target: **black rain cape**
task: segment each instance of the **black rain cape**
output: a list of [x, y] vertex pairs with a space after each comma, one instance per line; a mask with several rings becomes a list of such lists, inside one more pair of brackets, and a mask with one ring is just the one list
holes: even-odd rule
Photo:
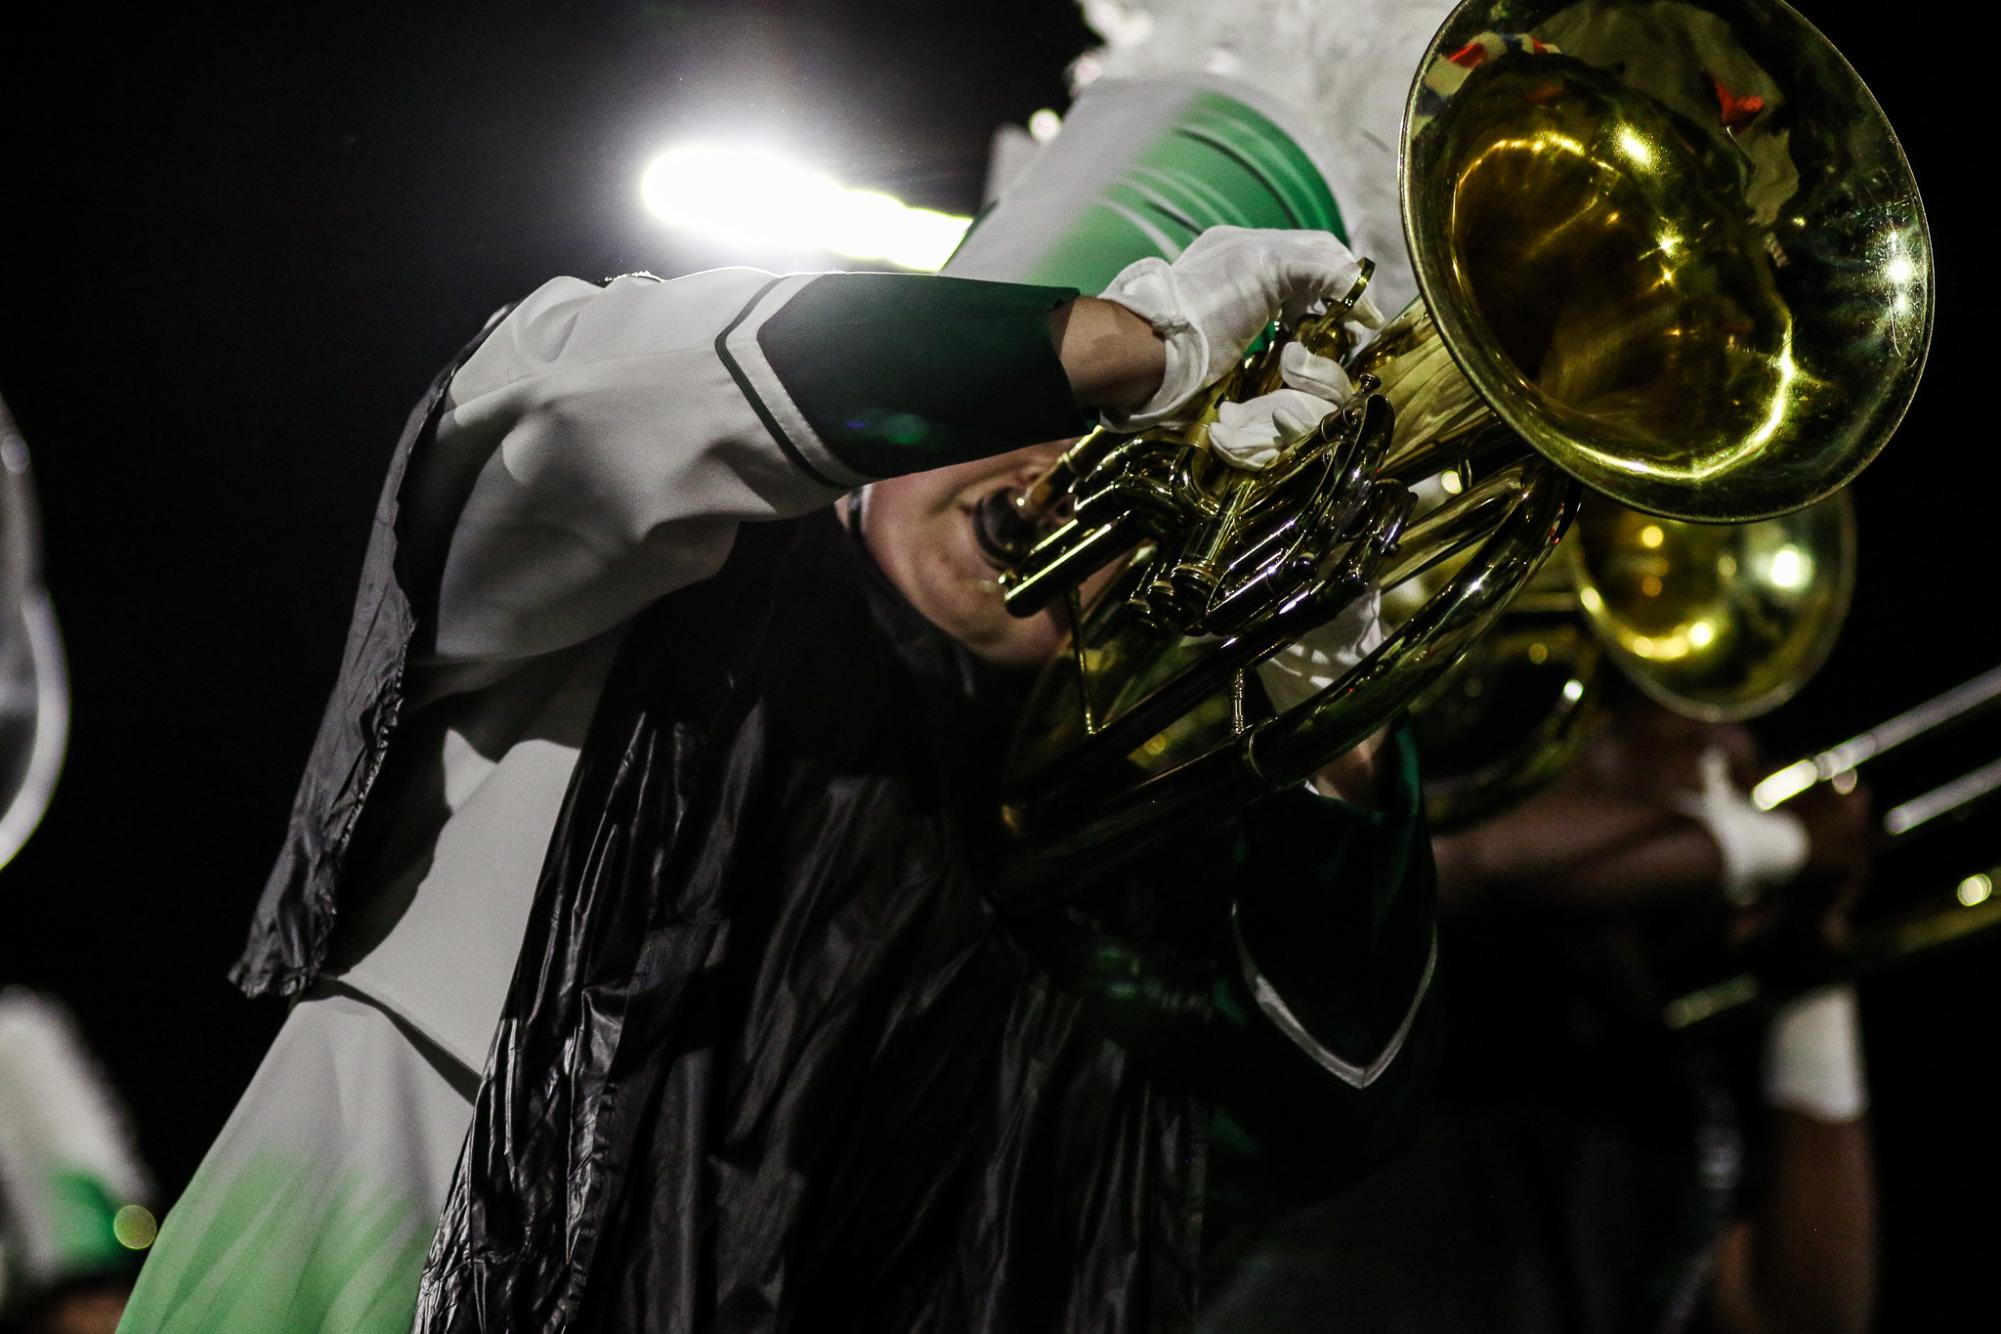
[[[664, 598], [635, 621], [613, 667], [555, 830], [453, 1188], [426, 1266], [417, 1330], [445, 1331], [1151, 1331], [1190, 1325], [1206, 1250], [1279, 1197], [1324, 1191], [1403, 1129], [1434, 1048], [1431, 1002], [1407, 1021], [1432, 942], [1431, 866], [1408, 767], [1394, 809], [1375, 816], [1296, 793], [1088, 888], [1065, 909], [1025, 920], [1000, 916], [980, 889], [994, 774], [1018, 695], [899, 599], [830, 513], [745, 528], [717, 577]], [[297, 992], [318, 969], [342, 885], [341, 860], [397, 729], [402, 666], [421, 623], [422, 585], [398, 547], [398, 496], [412, 450], [422, 448], [449, 371], [417, 409], [389, 472], [341, 674], [236, 978], [249, 991]], [[1365, 1062], [1401, 1031], [1405, 1052], [1366, 1090], [1336, 1081], [1256, 1013], [1230, 951], [1231, 900], [1261, 958], [1321, 1032]]]

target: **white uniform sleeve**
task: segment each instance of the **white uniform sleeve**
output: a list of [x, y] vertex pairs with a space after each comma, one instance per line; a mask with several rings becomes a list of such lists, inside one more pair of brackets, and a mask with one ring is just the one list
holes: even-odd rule
[[435, 660], [464, 663], [526, 657], [581, 643], [627, 620], [650, 601], [719, 570], [740, 522], [796, 516], [831, 501], [862, 479], [830, 455], [789, 399], [758, 348], [755, 333], [810, 277], [775, 278], [754, 270], [730, 268], [665, 282], [640, 274], [601, 287], [575, 279], [551, 280], [519, 305], [456, 374], [432, 444], [410, 488], [405, 518], [420, 545], [443, 546], [436, 604]]

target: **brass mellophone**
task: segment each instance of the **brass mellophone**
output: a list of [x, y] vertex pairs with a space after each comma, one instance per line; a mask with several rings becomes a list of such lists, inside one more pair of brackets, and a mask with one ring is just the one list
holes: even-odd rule
[[[1918, 192], [1889, 124], [1852, 68], [1802, 17], [1776, 1], [1468, 0], [1445, 21], [1417, 75], [1406, 109], [1401, 182], [1404, 228], [1422, 296], [1357, 349], [1334, 312], [1286, 330], [1217, 389], [1208, 412], [1182, 429], [1085, 437], [1039, 485], [1011, 501], [1014, 532], [1063, 515], [1001, 578], [1011, 611], [1068, 608], [1070, 652], [1044, 674], [1006, 775], [1005, 821], [1015, 838], [1005, 890], [1030, 905], [1078, 871], [1119, 859], [1187, 820], [1225, 815], [1275, 787], [1303, 780], [1398, 716], [1484, 636], [1563, 538], [1587, 488], [1611, 508], [1700, 524], [1745, 523], [1803, 510], [1847, 484], [1888, 440], [1916, 388], [1931, 333], [1933, 290], [1930, 238]], [[1341, 359], [1364, 392], [1263, 473], [1231, 469], [1199, 446], [1215, 403], [1272, 388], [1284, 338]], [[1252, 686], [1257, 666], [1368, 594], [1418, 580], [1428, 589], [1360, 664], [1295, 708], [1273, 713]], [[1079, 586], [1101, 571], [1109, 583], [1087, 607]]]

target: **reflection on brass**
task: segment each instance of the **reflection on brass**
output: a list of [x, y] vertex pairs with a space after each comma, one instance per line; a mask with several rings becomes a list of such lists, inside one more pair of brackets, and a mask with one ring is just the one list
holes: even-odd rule
[[1981, 711], [2001, 703], [2001, 666], [1997, 666], [1835, 745], [1777, 770], [1754, 786], [1750, 798], [1759, 809], [1770, 810], [1819, 783], [1839, 784], [1845, 779], [1852, 786], [1858, 768], [1899, 747], [1962, 722]]
[[1655, 699], [1681, 713], [1711, 721], [1740, 720], [1766, 712], [1791, 698], [1827, 658], [1846, 615], [1854, 584], [1855, 537], [1852, 504], [1843, 492], [1779, 518], [1734, 525], [1694, 524], [1650, 516], [1602, 502], [1585, 505], [1566, 545], [1582, 609], [1625, 674]]
[[[1772, 810], [1824, 782], [1843, 794], [1853, 790], [1863, 766], [1908, 743], [1935, 737], [2001, 702], [2001, 667], [1994, 667], [1827, 749], [1776, 770], [1754, 785], [1749, 796], [1757, 809]], [[1889, 840], [1903, 840], [1935, 828], [1948, 816], [1960, 816], [2001, 789], [2001, 759], [1994, 759], [1932, 788], [1898, 801], [1883, 813], [1879, 827]]]
[[1453, 830], [1487, 819], [1544, 788], [1566, 769], [1604, 722], [1602, 644], [1576, 614], [1521, 612], [1519, 597], [1499, 624], [1471, 650], [1458, 668], [1412, 704], [1411, 719], [1423, 767], [1426, 816], [1435, 831]]
[[1427, 810], [1437, 828], [1454, 828], [1494, 814], [1558, 777], [1601, 721], [1602, 672], [1607, 664], [1669, 709], [1708, 721], [1743, 720], [1776, 708], [1797, 693], [1823, 664], [1842, 628], [1853, 592], [1855, 549], [1853, 506], [1844, 492], [1782, 517], [1740, 524], [1696, 524], [1647, 515], [1596, 497], [1587, 499], [1554, 560], [1512, 605], [1500, 628], [1481, 643], [1449, 680], [1419, 700], [1413, 711], [1425, 765]]
[[1750, 520], [1793, 510], [1849, 482], [1885, 443], [1916, 389], [1930, 336], [1934, 295], [1930, 237], [1915, 183], [1888, 121], [1847, 61], [1795, 11], [1771, 0], [1686, 3], [1681, 0], [1495, 0], [1460, 5], [1435, 38], [1408, 105], [1403, 183], [1405, 227], [1426, 305], [1456, 360], [1483, 399], [1537, 450], [1594, 490], [1639, 510], [1695, 520]]
[[[1421, 296], [1356, 352], [1337, 310], [1289, 330], [1217, 387], [1187, 426], [1125, 438], [1094, 433], [1019, 502], [1032, 518], [1066, 496], [1075, 510], [1001, 577], [1007, 606], [1024, 616], [1056, 603], [1097, 570], [1118, 569], [1033, 700], [1008, 773], [1008, 826], [1018, 837], [1005, 891], [1023, 903], [1194, 818], [1219, 818], [1275, 786], [1301, 780], [1378, 729], [1439, 681], [1532, 579], [1569, 524], [1581, 483], [1618, 504], [1603, 514], [1742, 522], [1798, 511], [1841, 487], [1882, 447], [1915, 390], [1929, 338], [1933, 295], [1929, 235], [1910, 171], [1879, 108], [1840, 56], [1794, 11], [1768, 0], [1586, 0], [1575, 4], [1472, 0], [1447, 18], [1414, 82], [1405, 122], [1403, 213]], [[1818, 632], [1845, 602], [1845, 554], [1750, 529], [1727, 538], [1683, 535], [1544, 594], [1598, 599], [1610, 655], [1652, 671], [1653, 688], [1723, 715], [1769, 703], [1826, 651]], [[1284, 338], [1342, 359], [1364, 393], [1262, 474], [1232, 470], [1199, 447], [1217, 404], [1274, 388]], [[1414, 579], [1427, 593], [1397, 610], [1389, 639], [1345, 677], [1278, 717], [1212, 705], [1256, 666], [1379, 585], [1390, 602]]]
[[[2001, 866], [1963, 878], [1949, 903], [1944, 895], [1893, 921], [1861, 932], [1844, 952], [1780, 988], [1753, 972], [1741, 973], [1669, 1001], [1663, 1014], [1670, 1029], [1683, 1030], [1747, 1012], [1767, 1012], [1807, 991], [1831, 982], [1857, 980], [1933, 958], [1942, 950], [1989, 939], [2001, 923], [2001, 900], [1990, 896], [1994, 877], [2001, 876]], [[1987, 885], [1987, 892], [1967, 893], [1967, 885]]]

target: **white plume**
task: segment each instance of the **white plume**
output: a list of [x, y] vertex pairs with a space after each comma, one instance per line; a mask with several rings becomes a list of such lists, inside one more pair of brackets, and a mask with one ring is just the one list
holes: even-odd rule
[[1407, 8], [1385, 0], [1080, 0], [1085, 19], [1106, 43], [1093, 57], [1096, 72], [1115, 77], [1145, 77], [1201, 71], [1251, 80], [1288, 103], [1309, 113], [1328, 96], [1324, 89], [1338, 87], [1381, 16], [1370, 11]]

